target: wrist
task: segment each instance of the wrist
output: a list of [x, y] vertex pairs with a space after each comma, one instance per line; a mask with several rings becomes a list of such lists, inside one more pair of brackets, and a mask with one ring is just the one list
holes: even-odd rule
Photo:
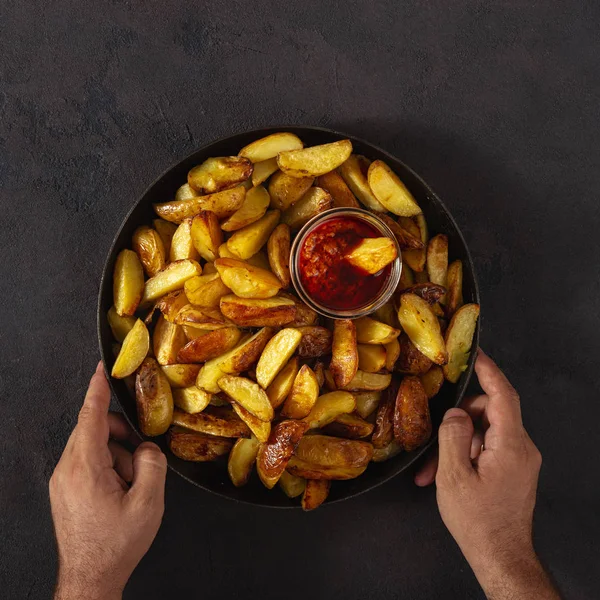
[[123, 587], [114, 581], [102, 581], [76, 574], [71, 571], [60, 568], [59, 572], [54, 596], [54, 600], [81, 600], [81, 598], [86, 598], [86, 600], [121, 600], [122, 596]]

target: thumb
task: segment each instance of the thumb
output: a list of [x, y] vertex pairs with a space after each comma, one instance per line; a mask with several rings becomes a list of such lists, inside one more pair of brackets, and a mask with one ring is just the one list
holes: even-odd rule
[[438, 473], [465, 473], [473, 471], [470, 455], [472, 441], [474, 433], [474, 428], [472, 420], [464, 410], [456, 408], [452, 408], [445, 413], [442, 424], [440, 425], [438, 437], [439, 441], [439, 460]]
[[161, 512], [164, 508], [164, 494], [167, 465], [166, 457], [159, 447], [155, 444], [151, 442], [144, 442], [137, 447], [132, 457], [133, 473], [132, 485], [129, 491], [129, 496], [143, 503], [148, 506], [160, 506]]

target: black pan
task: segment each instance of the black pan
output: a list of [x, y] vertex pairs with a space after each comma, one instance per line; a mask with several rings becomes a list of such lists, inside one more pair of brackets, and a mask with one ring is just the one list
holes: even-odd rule
[[[255, 130], [228, 137], [206, 145], [166, 171], [133, 206], [116, 235], [106, 260], [100, 284], [97, 323], [101, 356], [107, 373], [111, 371], [114, 361], [111, 346], [113, 341], [106, 314], [112, 303], [112, 276], [115, 259], [121, 250], [131, 246], [132, 233], [139, 224], [149, 224], [155, 216], [151, 204], [171, 200], [178, 187], [187, 180], [187, 173], [194, 166], [213, 156], [234, 155], [244, 146], [261, 137], [279, 131], [288, 131], [297, 134], [308, 147], [347, 138], [352, 141], [355, 153], [362, 154], [373, 160], [382, 159], [398, 174], [422, 208], [432, 234], [444, 233], [449, 237], [450, 260], [461, 259], [463, 263], [463, 290], [465, 303], [470, 302], [480, 303], [479, 294], [473, 263], [464, 239], [456, 223], [443, 203], [423, 180], [401, 161], [376, 146], [352, 136], [321, 128], [291, 126]], [[299, 506], [299, 499], [290, 500], [279, 489], [267, 490], [254, 474], [246, 487], [235, 488], [228, 477], [225, 463], [195, 463], [182, 461], [169, 452], [165, 439], [161, 437], [152, 439], [167, 453], [169, 468], [200, 488], [230, 499], [263, 506], [286, 508]], [[334, 482], [327, 502], [331, 503], [353, 497], [374, 488], [405, 470], [425, 452], [436, 440], [435, 435], [426, 445], [411, 453], [403, 453], [385, 463], [372, 463], [363, 475], [355, 480]], [[460, 404], [473, 371], [476, 352], [472, 352], [467, 370], [456, 385], [445, 383], [440, 393], [430, 405], [434, 432], [438, 428], [445, 410]], [[134, 399], [129, 394], [123, 381], [109, 378], [112, 390], [130, 424], [139, 433]], [[475, 333], [473, 348], [479, 347], [479, 325]]]

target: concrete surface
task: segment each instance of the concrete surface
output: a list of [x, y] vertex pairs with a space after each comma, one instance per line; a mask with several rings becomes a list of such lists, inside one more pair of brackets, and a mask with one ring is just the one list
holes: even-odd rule
[[[210, 139], [245, 129], [281, 123], [322, 125], [359, 135], [393, 152], [419, 172], [443, 198], [465, 233], [479, 272], [484, 315], [483, 346], [502, 365], [522, 395], [525, 423], [544, 455], [535, 530], [538, 551], [569, 599], [598, 598], [599, 483], [597, 453], [600, 400], [598, 373], [600, 145], [598, 4], [593, 2], [449, 1], [245, 2], [51, 2], [6, 0], [0, 9], [0, 185], [2, 190], [0, 402], [2, 483], [0, 487], [0, 595], [6, 599], [50, 597], [55, 571], [55, 553], [46, 484], [70, 431], [98, 355], [95, 328], [96, 297], [100, 270], [114, 233], [133, 201], [164, 169]], [[167, 512], [156, 542], [133, 576], [124, 598], [428, 598], [483, 598], [478, 585], [438, 517], [434, 489], [416, 490], [408, 474], [362, 497], [311, 513], [267, 511], [218, 500], [171, 474], [167, 483]]]

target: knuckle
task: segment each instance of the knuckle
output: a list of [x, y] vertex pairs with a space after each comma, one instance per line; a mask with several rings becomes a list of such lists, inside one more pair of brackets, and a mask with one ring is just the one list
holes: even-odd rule
[[459, 437], [472, 436], [472, 423], [468, 417], [460, 416], [450, 416], [440, 424], [439, 435], [449, 439]]

